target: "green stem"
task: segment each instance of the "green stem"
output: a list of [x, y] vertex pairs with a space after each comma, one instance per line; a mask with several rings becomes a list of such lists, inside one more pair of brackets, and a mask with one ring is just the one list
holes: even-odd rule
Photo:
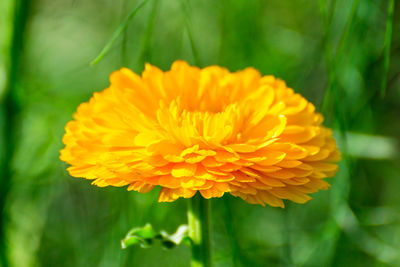
[[188, 214], [189, 236], [192, 241], [192, 250], [191, 267], [211, 267], [211, 246], [210, 227], [210, 223], [209, 219], [210, 215], [210, 201], [203, 198], [200, 194], [196, 194], [193, 198], [190, 199], [188, 207]]

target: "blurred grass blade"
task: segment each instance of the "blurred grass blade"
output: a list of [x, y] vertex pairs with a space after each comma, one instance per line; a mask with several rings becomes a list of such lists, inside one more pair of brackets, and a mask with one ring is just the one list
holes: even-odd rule
[[22, 57], [24, 45], [24, 40], [25, 32], [30, 11], [31, 1], [27, 0], [14, 1], [14, 5], [10, 7], [10, 11], [6, 10], [13, 14], [13, 18], [10, 22], [11, 33], [9, 49], [6, 50], [8, 54], [8, 70], [6, 70], [6, 77], [4, 95], [0, 97], [0, 142], [1, 146], [0, 157], [0, 266], [9, 266], [10, 258], [8, 254], [8, 241], [5, 236], [7, 219], [6, 203], [12, 184], [12, 180], [14, 173], [12, 163], [15, 153], [15, 147], [18, 125], [18, 120], [17, 116], [20, 111], [20, 107], [22, 104], [17, 92], [20, 81], [22, 76], [20, 68], [23, 62]]
[[392, 34], [393, 21], [394, 5], [395, 0], [389, 0], [388, 9], [388, 13], [386, 25], [385, 39], [384, 42], [384, 62], [381, 87], [381, 96], [384, 97], [386, 93], [387, 78], [389, 69], [390, 57], [390, 50]]
[[339, 42], [338, 46], [336, 50], [337, 50], [335, 55], [339, 57], [341, 56], [350, 32], [350, 30], [352, 27], [354, 23], [355, 16], [357, 12], [359, 6], [360, 0], [354, 0], [350, 11], [350, 14], [346, 23], [345, 28]]
[[[123, 31], [122, 41], [121, 52], [121, 60], [120, 62], [121, 66], [126, 66], [126, 61], [127, 55], [126, 51], [128, 35], [127, 37], [127, 26], [126, 26]], [[121, 8], [120, 21], [122, 24], [124, 21], [125, 11], [127, 8], [127, 0], [122, 0]]]
[[[360, 158], [372, 159], [377, 160], [388, 160], [393, 159], [399, 156], [398, 148], [399, 144], [395, 138], [382, 136], [362, 134], [361, 133], [347, 132], [346, 135], [346, 142], [348, 146], [347, 151], [348, 155], [353, 157]], [[335, 134], [340, 134], [339, 132], [335, 132]]]
[[329, 105], [329, 101], [332, 97], [332, 93], [335, 81], [336, 81], [335, 63], [332, 55], [331, 36], [331, 24], [328, 17], [333, 17], [333, 11], [336, 9], [332, 6], [330, 9], [331, 13], [328, 14], [328, 9], [327, 5], [328, 5], [327, 1], [319, 0], [319, 5], [322, 19], [323, 31], [323, 42], [324, 52], [326, 60], [326, 67], [328, 71], [328, 76], [329, 78], [327, 87], [322, 101], [322, 105], [321, 109], [323, 114], [326, 114]]
[[382, 262], [393, 266], [397, 266], [400, 258], [398, 253], [395, 248], [372, 235], [360, 227], [358, 219], [348, 204], [341, 204], [333, 215], [337, 223], [349, 237], [351, 241], [355, 243], [359, 248], [360, 250]]
[[194, 39], [192, 32], [191, 23], [189, 13], [189, 4], [188, 0], [182, 0], [182, 7], [184, 15], [185, 28], [186, 28], [190, 43], [193, 56], [195, 62], [198, 67], [201, 67], [202, 65], [197, 48], [196, 47]]
[[148, 1], [149, 0], [144, 0], [137, 6], [119, 26], [111, 38], [101, 51], [97, 57], [89, 64], [93, 66], [102, 60], [107, 53], [109, 52], [112, 47], [114, 43], [125, 29], [130, 21], [134, 18], [137, 13]]
[[142, 46], [142, 50], [138, 60], [138, 65], [142, 67], [145, 63], [150, 61], [152, 55], [151, 51], [152, 39], [155, 25], [156, 17], [159, 8], [160, 2], [160, 0], [154, 0], [153, 3], [150, 14], [148, 18], [146, 31], [144, 35], [144, 38]]

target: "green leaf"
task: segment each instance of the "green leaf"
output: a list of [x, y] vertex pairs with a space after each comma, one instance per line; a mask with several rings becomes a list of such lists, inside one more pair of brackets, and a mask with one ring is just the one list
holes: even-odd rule
[[124, 239], [121, 240], [121, 247], [124, 249], [130, 246], [138, 244], [142, 246], [140, 247], [146, 248], [150, 247], [156, 239], [160, 240], [164, 248], [169, 249], [173, 248], [178, 245], [182, 243], [190, 244], [190, 239], [188, 236], [188, 225], [183, 225], [179, 226], [177, 230], [174, 234], [169, 234], [165, 231], [161, 231], [158, 233], [154, 230], [151, 224], [146, 224], [144, 227], [134, 228], [128, 232]]

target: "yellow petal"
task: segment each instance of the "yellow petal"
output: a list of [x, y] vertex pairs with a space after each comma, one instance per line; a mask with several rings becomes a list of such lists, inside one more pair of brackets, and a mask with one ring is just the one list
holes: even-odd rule
[[195, 164], [182, 163], [178, 163], [173, 166], [171, 173], [173, 177], [189, 177], [194, 176], [194, 175], [196, 171], [197, 165]]

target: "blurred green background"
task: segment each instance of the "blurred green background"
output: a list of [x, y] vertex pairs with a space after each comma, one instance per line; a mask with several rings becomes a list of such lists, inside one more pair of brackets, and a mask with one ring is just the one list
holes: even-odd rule
[[[189, 266], [190, 248], [182, 246], [167, 251], [156, 245], [148, 249], [132, 247], [122, 251], [120, 241], [130, 228], [151, 222], [156, 229], [172, 232], [186, 220], [186, 203], [184, 199], [171, 203], [157, 203], [158, 189], [146, 195], [127, 191], [123, 188], [96, 188], [89, 181], [68, 176], [65, 165], [58, 159], [64, 127], [80, 102], [88, 100], [93, 92], [107, 88], [109, 73], [125, 65], [140, 73], [146, 61], [166, 70], [175, 59], [184, 59], [195, 65], [219, 64], [233, 71], [253, 65], [264, 74], [272, 74], [282, 79], [316, 105], [326, 118], [325, 125], [334, 128], [340, 148], [344, 155], [338, 175], [331, 180], [331, 190], [313, 194], [314, 199], [304, 205], [288, 203], [286, 209], [256, 206], [230, 196], [212, 200], [213, 260], [216, 266], [400, 266], [400, 6], [397, 1], [394, 10], [392, 41], [385, 34], [390, 23], [388, 7], [395, 0], [293, 0], [289, 1], [273, 0], [151, 0], [140, 10], [103, 60], [94, 66], [89, 64], [99, 53], [123, 20], [140, 2], [135, 0], [0, 0], [0, 156], [1, 160], [0, 183], [0, 253], [2, 266]], [[390, 42], [391, 52], [384, 54]], [[382, 85], [387, 89], [382, 97]], [[387, 87], [384, 81], [387, 71]]]

